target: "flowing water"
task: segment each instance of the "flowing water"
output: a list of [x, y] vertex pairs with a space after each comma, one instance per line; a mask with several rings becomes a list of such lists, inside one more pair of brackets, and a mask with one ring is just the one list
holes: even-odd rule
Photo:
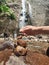
[[22, 0], [22, 9], [21, 13], [22, 15], [20, 17], [19, 24], [19, 28], [23, 28], [22, 27], [26, 26], [25, 20], [26, 10], [25, 3], [26, 5], [26, 0]]
[[[31, 8], [31, 4], [27, 1], [26, 0], [22, 0], [22, 10], [21, 11], [20, 19], [19, 19], [19, 29], [23, 28], [24, 26], [26, 26], [26, 25], [30, 25], [31, 21], [32, 21], [32, 8]], [[28, 12], [26, 7], [26, 4], [28, 4]], [[30, 19], [28, 23], [28, 19]], [[29, 15], [27, 16], [27, 14]], [[26, 13], [27, 13], [27, 14]], [[27, 16], [27, 17], [26, 16]], [[31, 24], [32, 25], [32, 24]]]

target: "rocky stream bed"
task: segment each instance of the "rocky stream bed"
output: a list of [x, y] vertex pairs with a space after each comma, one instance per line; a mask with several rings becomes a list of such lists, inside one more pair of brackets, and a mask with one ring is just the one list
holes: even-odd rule
[[[37, 35], [37, 36], [23, 36], [23, 37], [21, 36], [17, 38], [17, 40], [13, 40], [9, 42], [9, 40], [7, 41], [0, 40], [0, 65], [49, 65], [49, 36], [46, 35]], [[13, 47], [12, 47], [13, 45], [11, 46], [10, 43], [11, 43], [15, 45], [15, 48], [13, 49]], [[1, 47], [3, 47], [1, 48]], [[2, 49], [2, 48], [4, 48]], [[8, 44], [7, 44], [8, 43]]]

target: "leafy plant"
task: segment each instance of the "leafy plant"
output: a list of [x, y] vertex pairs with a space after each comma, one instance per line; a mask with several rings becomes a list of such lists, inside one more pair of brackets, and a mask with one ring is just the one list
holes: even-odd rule
[[9, 19], [15, 19], [15, 17], [13, 13], [12, 14], [11, 13], [9, 17], [11, 18]]
[[12, 10], [7, 6], [6, 1], [7, 0], [0, 0], [0, 13], [4, 13], [5, 14], [11, 19], [15, 19], [15, 15], [13, 14], [13, 10]]
[[0, 6], [0, 14], [2, 12], [2, 8]]
[[0, 5], [0, 13], [4, 13], [4, 14], [8, 15], [8, 17], [12, 18], [10, 19], [15, 19], [15, 17], [13, 13], [13, 9], [12, 11], [7, 5]]

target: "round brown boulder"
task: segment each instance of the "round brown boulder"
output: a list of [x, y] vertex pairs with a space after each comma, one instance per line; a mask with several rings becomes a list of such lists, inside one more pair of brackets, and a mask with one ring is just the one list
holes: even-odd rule
[[18, 39], [17, 42], [17, 44], [23, 47], [26, 47], [27, 46], [26, 41], [22, 40], [23, 39]]
[[21, 56], [26, 54], [27, 53], [27, 49], [20, 46], [18, 46], [14, 49], [14, 53], [18, 56], [21, 55]]

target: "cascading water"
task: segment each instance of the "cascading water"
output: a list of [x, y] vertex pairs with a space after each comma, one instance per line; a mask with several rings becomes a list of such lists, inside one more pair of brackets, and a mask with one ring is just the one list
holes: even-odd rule
[[[25, 3], [26, 5], [26, 0], [22, 0], [22, 9], [21, 14], [18, 25], [19, 26], [19, 30], [20, 29], [27, 25], [27, 23], [25, 23], [26, 15], [26, 8]], [[17, 36], [16, 31], [15, 29], [14, 34], [14, 35], [15, 40]], [[19, 32], [19, 31], [18, 30], [18, 32]]]
[[[32, 11], [31, 6], [29, 2], [25, 0], [22, 0], [22, 8], [21, 15], [19, 20], [19, 24], [17, 25], [19, 25], [19, 29], [20, 29], [27, 25], [33, 25], [31, 24], [32, 18]], [[26, 4], [28, 4], [29, 9], [28, 10], [27, 12]], [[30, 19], [29, 21], [28, 23], [28, 19]], [[28, 13], [28, 17], [27, 15]], [[26, 18], [26, 16], [27, 16], [27, 17]]]
[[26, 12], [26, 7], [25, 6], [26, 0], [22, 0], [22, 9], [21, 13], [22, 15], [20, 17], [19, 24], [19, 28], [23, 28], [22, 27], [26, 26], [25, 20], [26, 16], [25, 18]]

